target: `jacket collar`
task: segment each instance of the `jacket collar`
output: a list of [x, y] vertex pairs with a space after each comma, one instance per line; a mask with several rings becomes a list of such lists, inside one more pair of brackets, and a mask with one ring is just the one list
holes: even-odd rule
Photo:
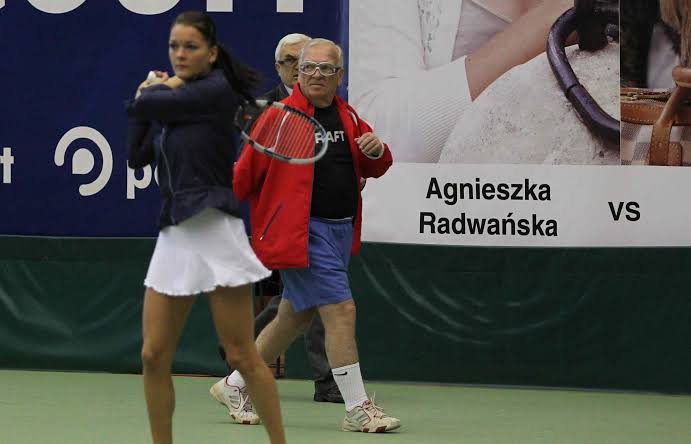
[[[294, 107], [306, 113], [311, 116], [314, 116], [314, 107], [304, 95], [302, 92], [298, 83], [296, 83], [292, 94], [288, 100], [290, 101], [289, 105]], [[357, 112], [343, 99], [337, 95], [334, 99], [336, 107], [342, 119], [349, 117], [352, 121], [359, 136], [359, 122], [360, 118]]]
[[[299, 83], [296, 83], [293, 89], [292, 95], [290, 96], [293, 104], [296, 108], [303, 110], [308, 110], [310, 115], [313, 115], [314, 111], [314, 107], [308, 99], [304, 95], [301, 90]], [[347, 105], [345, 101], [340, 96], [336, 95], [334, 99], [337, 109], [340, 109]]]

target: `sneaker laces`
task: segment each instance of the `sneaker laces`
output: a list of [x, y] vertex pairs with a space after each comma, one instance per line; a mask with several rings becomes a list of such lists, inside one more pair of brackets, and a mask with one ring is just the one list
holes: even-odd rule
[[244, 388], [239, 390], [239, 394], [240, 402], [239, 406], [237, 410], [239, 412], [245, 412], [254, 413], [253, 406], [246, 388]]
[[363, 409], [374, 418], [382, 418], [387, 417], [382, 408], [375, 404], [375, 399], [376, 393], [373, 393], [372, 397], [368, 400], [362, 405]]

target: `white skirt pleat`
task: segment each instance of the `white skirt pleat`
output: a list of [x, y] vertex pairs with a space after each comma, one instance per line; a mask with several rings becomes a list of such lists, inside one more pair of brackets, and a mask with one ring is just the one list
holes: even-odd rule
[[261, 263], [252, 250], [242, 220], [212, 208], [207, 208], [200, 213], [178, 225], [165, 227], [160, 231], [144, 285], [169, 296], [188, 296], [211, 291], [218, 287], [235, 287], [259, 281], [269, 276], [271, 272]]

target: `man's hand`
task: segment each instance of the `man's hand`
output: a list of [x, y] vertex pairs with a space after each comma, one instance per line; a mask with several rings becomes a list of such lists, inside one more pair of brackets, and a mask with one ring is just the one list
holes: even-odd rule
[[368, 132], [357, 138], [355, 140], [358, 145], [359, 149], [367, 156], [377, 158], [382, 154], [383, 150], [383, 144], [379, 138], [372, 132]]

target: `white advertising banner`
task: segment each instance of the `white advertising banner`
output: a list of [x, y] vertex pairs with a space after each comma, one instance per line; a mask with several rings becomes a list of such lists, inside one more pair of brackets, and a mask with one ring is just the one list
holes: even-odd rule
[[[444, 245], [564, 247], [691, 246], [691, 170], [683, 167], [631, 166], [647, 162], [651, 125], [630, 141], [623, 154], [617, 124], [620, 117], [620, 56], [616, 0], [598, 2], [605, 9], [578, 14], [569, 2], [503, 2], [472, 0], [351, 0], [349, 30], [349, 101], [390, 149], [395, 163], [380, 179], [369, 179], [363, 193], [363, 241]], [[610, 33], [603, 33], [599, 47], [587, 49], [569, 44], [563, 35], [567, 22], [570, 26], [598, 15], [612, 25]], [[678, 62], [673, 58], [657, 67], [671, 85], [656, 88], [672, 87], [672, 69]]]
[[363, 240], [371, 242], [493, 246], [564, 246], [568, 247], [691, 246], [691, 170], [683, 168], [620, 166], [520, 165], [480, 165], [397, 163], [381, 178], [368, 181], [363, 193]]

